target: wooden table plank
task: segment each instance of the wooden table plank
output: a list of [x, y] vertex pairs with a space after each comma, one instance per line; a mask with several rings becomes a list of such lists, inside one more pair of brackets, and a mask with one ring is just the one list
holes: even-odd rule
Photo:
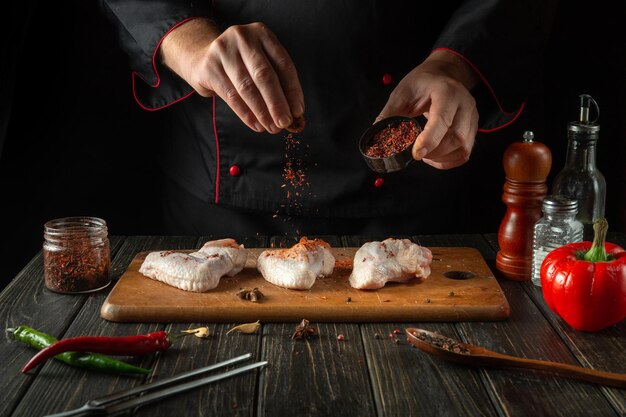
[[[25, 325], [56, 337], [62, 337], [79, 310], [89, 297], [88, 295], [63, 295], [45, 289], [43, 282], [43, 258], [41, 250], [10, 283], [0, 295], [0, 317], [5, 329]], [[9, 415], [32, 382], [37, 371], [28, 376], [21, 373], [21, 369], [24, 365], [35, 353], [34, 349], [5, 337], [4, 343], [0, 344], [0, 355], [3, 359], [3, 375], [10, 377], [0, 379], [0, 390], [3, 394], [3, 401], [0, 401], [0, 416]], [[123, 243], [124, 237], [110, 237], [111, 254], [114, 256]]]
[[[260, 360], [261, 337], [262, 331], [255, 334], [243, 334], [234, 332], [227, 335], [227, 331], [238, 323], [222, 324], [193, 323], [189, 324], [178, 323], [169, 325], [167, 330], [174, 334], [179, 334], [181, 330], [205, 326], [209, 327], [210, 338], [202, 339], [191, 336], [181, 339], [178, 350], [174, 355], [160, 355], [150, 379], [156, 380], [193, 369], [222, 361], [246, 353], [252, 353], [252, 358], [240, 364], [248, 364]], [[160, 402], [157, 405], [138, 410], [137, 416], [166, 417], [181, 415], [183, 409], [185, 417], [202, 416], [230, 416], [234, 414], [242, 416], [254, 416], [256, 411], [256, 395], [259, 370], [219, 382]], [[236, 240], [247, 248], [260, 247], [267, 247], [269, 241], [268, 237], [258, 236], [258, 237]], [[211, 239], [211, 237], [204, 237], [199, 240], [198, 246]]]
[[[296, 326], [293, 322], [285, 324], [266, 324], [263, 329], [262, 356], [269, 361], [270, 365], [261, 375], [259, 396], [258, 415], [273, 416], [309, 415], [314, 416], [344, 415], [371, 416], [375, 413], [371, 387], [365, 362], [362, 342], [358, 325], [347, 323], [310, 323], [319, 331], [317, 335], [307, 340], [292, 340], [291, 338]], [[272, 238], [271, 243], [274, 247], [289, 247], [298, 240], [292, 237], [277, 236]], [[339, 236], [308, 236], [322, 238], [332, 246], [337, 247], [342, 246]], [[344, 338], [343, 342], [336, 338], [340, 333]]]
[[[258, 415], [283, 417], [300, 415], [315, 416], [373, 416], [375, 412], [368, 372], [358, 325], [346, 323], [310, 323], [319, 331], [317, 335], [308, 340], [291, 340], [295, 327], [293, 323], [285, 324], [268, 324], [264, 326], [262, 355], [271, 365], [261, 374]], [[339, 334], [345, 336], [343, 341], [336, 340]]]
[[[626, 346], [625, 342], [626, 328], [626, 321], [599, 332], [580, 332], [573, 329], [565, 322], [550, 310], [544, 300], [541, 288], [534, 285], [530, 282], [523, 282], [522, 287], [551, 324], [555, 331], [567, 345], [578, 361], [583, 366], [596, 369], [622, 373], [626, 373]], [[620, 415], [626, 415], [626, 391], [615, 388], [602, 387], [603, 393]], [[612, 233], [607, 240], [620, 245], [626, 245], [626, 233]], [[486, 236], [496, 252], [499, 248], [496, 234]]]
[[[486, 386], [490, 387], [500, 409], [508, 416], [548, 415], [553, 416], [585, 416], [589, 415], [608, 416], [617, 414], [602, 394], [598, 386], [532, 371], [518, 370], [490, 369], [481, 371]], [[511, 307], [511, 316], [507, 321], [486, 323], [476, 322], [461, 322], [455, 325], [464, 342], [482, 346], [495, 351], [516, 356], [576, 364], [576, 360], [565, 343], [555, 334], [553, 328], [523, 289], [520, 283], [503, 279], [495, 268], [495, 252], [490, 250], [491, 254], [485, 251], [484, 255], [499, 280]], [[445, 236], [435, 236], [421, 239], [422, 243], [430, 246], [456, 244], [458, 239]]]
[[[437, 417], [442, 416], [496, 416], [497, 413], [484, 387], [478, 370], [449, 364], [432, 357], [412, 347], [402, 333], [397, 338], [398, 342], [388, 336], [394, 329], [404, 332], [407, 327], [415, 327], [450, 335], [455, 335], [454, 323], [420, 323], [382, 323], [361, 325], [362, 335], [379, 416], [402, 416], [413, 415]], [[383, 339], [377, 339], [376, 334], [380, 335]]]
[[[378, 416], [404, 416], [409, 415], [432, 416], [492, 416], [497, 415], [485, 390], [477, 370], [450, 365], [429, 357], [407, 343], [403, 333], [396, 336], [398, 343], [388, 336], [396, 329], [402, 331], [408, 327], [417, 327], [444, 333], [454, 332], [454, 325], [450, 323], [380, 323], [361, 325], [361, 335], [365, 350]], [[378, 240], [374, 237], [343, 236], [342, 241], [347, 246], [360, 246], [368, 241]]]
[[[27, 376], [35, 379], [15, 410], [12, 416], [37, 416], [79, 407], [90, 399], [143, 383], [145, 377], [97, 373], [71, 367], [57, 361], [47, 361], [41, 368], [36, 376]], [[111, 287], [90, 295], [63, 337], [72, 337], [82, 335], [99, 335], [116, 336], [140, 334], [160, 329], [164, 326], [156, 324], [123, 324], [107, 322], [100, 318], [100, 308]], [[197, 238], [183, 237], [129, 237], [124, 242], [112, 262], [112, 272], [114, 280], [119, 277], [135, 254], [139, 251], [144, 250], [193, 247], [197, 242]], [[153, 354], [143, 358], [129, 359], [129, 362], [142, 366], [150, 367], [153, 360]], [[50, 309], [46, 309], [43, 313], [51, 315]]]

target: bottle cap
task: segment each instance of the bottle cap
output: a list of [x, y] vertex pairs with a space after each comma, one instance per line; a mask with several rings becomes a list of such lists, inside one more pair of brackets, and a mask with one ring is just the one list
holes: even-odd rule
[[543, 201], [542, 208], [543, 212], [549, 214], [576, 214], [578, 211], [578, 205], [577, 201], [566, 197], [561, 195], [551, 195], [546, 197]]
[[[597, 123], [600, 113], [598, 104], [589, 94], [581, 94], [579, 97], [580, 101], [579, 114], [579, 120], [568, 123], [567, 129], [578, 137], [581, 134], [585, 135], [586, 134], [590, 135], [589, 139], [597, 139], [601, 127]], [[593, 120], [589, 121], [590, 109], [592, 106], [596, 114]]]

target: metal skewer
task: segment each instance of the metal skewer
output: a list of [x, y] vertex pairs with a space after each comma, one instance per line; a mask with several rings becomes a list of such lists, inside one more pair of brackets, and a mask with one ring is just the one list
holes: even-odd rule
[[[48, 415], [44, 417], [66, 417], [84, 414], [115, 414], [127, 409], [150, 403], [197, 387], [231, 377], [267, 365], [267, 360], [247, 365], [225, 372], [156, 391], [155, 389], [188, 379], [194, 376], [230, 365], [251, 358], [249, 353], [228, 360], [179, 374], [174, 376], [91, 400], [80, 408], [59, 413]], [[149, 391], [153, 391], [148, 394], [137, 396]]]

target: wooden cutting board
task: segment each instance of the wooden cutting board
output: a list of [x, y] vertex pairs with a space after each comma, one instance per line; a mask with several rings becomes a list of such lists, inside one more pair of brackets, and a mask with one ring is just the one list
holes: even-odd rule
[[[329, 277], [318, 279], [312, 288], [304, 291], [284, 289], [265, 281], [256, 268], [256, 260], [263, 249], [250, 249], [246, 266], [242, 272], [233, 277], [223, 277], [217, 288], [204, 293], [187, 292], [143, 276], [138, 270], [148, 252], [138, 253], [110, 293], [101, 308], [101, 316], [108, 320], [120, 322], [252, 322], [258, 320], [262, 322], [298, 322], [305, 318], [311, 321], [326, 322], [454, 321], [485, 321], [506, 319], [509, 315], [509, 305], [497, 281], [477, 249], [463, 247], [433, 247], [432, 274], [426, 279], [415, 279], [407, 283], [389, 283], [379, 290], [356, 290], [347, 282], [352, 269], [351, 263], [358, 248], [332, 248], [337, 263], [334, 273]], [[256, 303], [238, 298], [235, 294], [242, 288], [256, 288], [262, 291], [264, 298]]]

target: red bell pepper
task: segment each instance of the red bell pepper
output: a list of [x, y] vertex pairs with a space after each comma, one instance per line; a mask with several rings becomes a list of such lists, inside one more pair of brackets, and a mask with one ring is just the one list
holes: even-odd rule
[[594, 221], [594, 241], [568, 244], [550, 252], [543, 261], [540, 272], [544, 299], [551, 310], [561, 317], [574, 329], [586, 331], [597, 331], [618, 323], [626, 317], [626, 251], [619, 246], [605, 241], [608, 228], [608, 222], [602, 218]]

